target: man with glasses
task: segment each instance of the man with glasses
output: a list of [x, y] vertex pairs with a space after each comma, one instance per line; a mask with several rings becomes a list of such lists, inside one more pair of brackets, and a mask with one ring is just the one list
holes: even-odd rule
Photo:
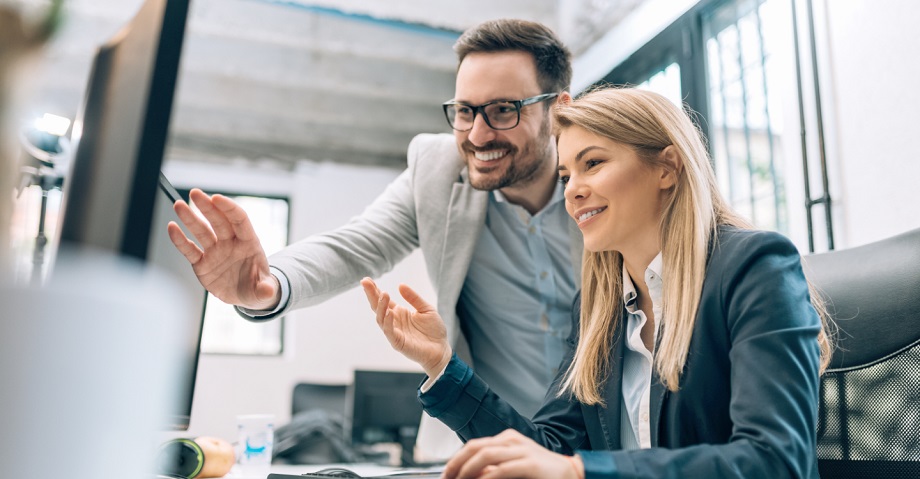
[[222, 301], [237, 305], [243, 315], [254, 320], [272, 319], [291, 309], [315, 304], [356, 286], [362, 277], [382, 275], [418, 247], [423, 251], [428, 273], [438, 293], [437, 304], [457, 352], [472, 364], [479, 375], [520, 412], [530, 416], [537, 411], [560, 362], [571, 327], [571, 303], [579, 284], [582, 237], [565, 210], [561, 186], [557, 180], [555, 141], [551, 134], [551, 104], [570, 100], [571, 60], [569, 52], [548, 27], [521, 20], [488, 21], [465, 32], [454, 46], [459, 58], [455, 97], [442, 106], [454, 134], [422, 134], [413, 139], [408, 150], [408, 167], [361, 215], [339, 229], [298, 242], [267, 259], [244, 212], [229, 199], [193, 190], [191, 196], [208, 221], [200, 220], [180, 201], [175, 210], [203, 247], [198, 249], [174, 224], [168, 229], [173, 242], [192, 264], [203, 285]]

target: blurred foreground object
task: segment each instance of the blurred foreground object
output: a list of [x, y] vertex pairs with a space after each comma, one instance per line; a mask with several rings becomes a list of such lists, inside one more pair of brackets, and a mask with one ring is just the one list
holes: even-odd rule
[[182, 310], [190, 300], [187, 292], [167, 276], [133, 261], [105, 254], [61, 250], [52, 276], [44, 288], [0, 286], [0, 302], [5, 308], [0, 323], [0, 435], [0, 477], [39, 477], [36, 472], [49, 467], [60, 469], [69, 479], [148, 479], [153, 471], [158, 433], [166, 429], [167, 415], [178, 396], [176, 388], [182, 361]]
[[214, 437], [202, 436], [193, 440], [186, 438], [177, 438], [169, 441], [160, 446], [156, 460], [157, 464], [156, 471], [160, 476], [186, 478], [214, 478], [223, 477], [229, 473], [235, 461], [233, 446], [226, 440]]
[[201, 448], [205, 458], [202, 470], [197, 477], [202, 478], [211, 478], [222, 477], [229, 473], [236, 460], [233, 445], [229, 442], [221, 438], [202, 436], [194, 440]]
[[46, 11], [40, 14], [38, 18], [32, 18], [24, 12], [24, 5], [8, 0], [0, 0], [0, 278], [5, 277], [8, 269], [10, 219], [12, 204], [11, 193], [19, 177], [15, 159], [19, 157], [19, 153], [15, 130], [11, 125], [18, 125], [16, 118], [17, 106], [13, 102], [21, 102], [20, 87], [24, 80], [27, 60], [40, 49], [57, 29], [61, 21], [63, 0], [52, 0]]
[[[25, 154], [24, 160], [20, 166], [21, 178], [16, 190], [16, 199], [20, 198], [24, 190], [32, 186], [38, 186], [41, 192], [40, 207], [38, 213], [38, 224], [35, 234], [31, 268], [31, 283], [37, 286], [42, 284], [45, 272], [45, 250], [50, 241], [46, 233], [46, 219], [50, 194], [52, 190], [60, 191], [66, 174], [70, 151], [70, 141], [66, 135], [71, 125], [70, 119], [45, 112], [43, 117], [34, 121], [33, 125], [23, 129], [20, 134], [21, 146]], [[15, 251], [16, 239], [14, 234], [13, 248]]]

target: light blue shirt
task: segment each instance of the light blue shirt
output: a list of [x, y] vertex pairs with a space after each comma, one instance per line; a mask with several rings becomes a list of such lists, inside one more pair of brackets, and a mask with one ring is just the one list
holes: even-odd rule
[[[653, 353], [646, 348], [640, 336], [642, 328], [647, 323], [647, 318], [643, 311], [638, 308], [636, 289], [624, 265], [622, 270], [623, 284], [623, 298], [627, 309], [626, 326], [626, 347], [624, 351], [622, 382], [622, 397], [620, 438], [623, 449], [651, 448], [650, 431], [650, 392], [653, 362]], [[655, 321], [653, 344], [657, 344], [657, 338], [662, 320], [662, 280], [661, 275], [662, 261], [660, 252], [645, 271], [644, 279], [649, 291]]]
[[565, 352], [565, 341], [571, 329], [571, 308], [576, 289], [576, 283], [571, 258], [569, 224], [571, 220], [565, 209], [561, 185], [559, 185], [549, 203], [533, 216], [523, 207], [508, 202], [500, 192], [494, 191], [489, 200], [485, 226], [477, 243], [458, 303], [458, 312], [464, 333], [469, 343], [475, 372], [496, 392], [523, 415], [532, 416], [539, 408]]

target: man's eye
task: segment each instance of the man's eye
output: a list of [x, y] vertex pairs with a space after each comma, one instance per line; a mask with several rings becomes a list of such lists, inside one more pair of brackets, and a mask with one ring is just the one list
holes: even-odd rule
[[466, 107], [460, 106], [461, 107], [456, 107], [456, 112], [459, 116], [460, 115], [468, 116], [472, 114], [472, 110], [470, 107]]

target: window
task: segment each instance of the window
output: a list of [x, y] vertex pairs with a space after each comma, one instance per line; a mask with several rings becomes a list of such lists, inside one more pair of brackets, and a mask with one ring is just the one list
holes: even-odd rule
[[780, 55], [790, 53], [787, 43], [783, 42], [783, 25], [790, 25], [789, 13], [788, 2], [747, 0], [729, 3], [713, 10], [703, 16], [703, 37], [705, 41], [709, 90], [709, 140], [717, 177], [723, 194], [732, 206], [757, 227], [789, 234], [784, 160], [780, 146], [783, 129], [781, 109], [778, 99], [780, 74], [789, 71]]
[[[201, 346], [202, 353], [226, 354], [276, 355], [282, 353], [283, 337], [283, 319], [256, 323], [242, 319], [233, 307], [215, 298], [209, 292], [207, 300]], [[267, 255], [271, 255], [287, 245], [289, 224], [289, 201], [284, 198], [229, 194], [221, 193], [237, 202], [246, 211]], [[183, 196], [187, 198], [188, 191], [182, 191]]]
[[675, 62], [652, 75], [646, 80], [635, 87], [652, 91], [661, 94], [673, 102], [675, 105], [682, 106], [683, 98], [681, 93], [680, 74], [680, 66]]
[[[795, 0], [700, 0], [696, 5], [610, 72], [602, 82], [622, 85], [631, 85], [655, 91], [674, 101], [679, 98], [688, 109], [692, 110], [708, 140], [713, 166], [723, 195], [737, 211], [759, 228], [778, 231], [788, 236], [803, 250], [815, 251], [815, 237], [826, 228], [826, 248], [834, 249], [826, 166], [824, 160], [816, 169], [808, 158], [800, 126], [808, 122], [802, 104], [814, 101], [820, 136], [820, 98], [803, 98], [802, 76], [814, 75], [815, 64], [808, 73], [801, 62], [797, 23]], [[824, 225], [814, 219], [813, 208], [821, 208], [825, 214]], [[823, 187], [813, 188], [819, 178], [824, 182]]]

